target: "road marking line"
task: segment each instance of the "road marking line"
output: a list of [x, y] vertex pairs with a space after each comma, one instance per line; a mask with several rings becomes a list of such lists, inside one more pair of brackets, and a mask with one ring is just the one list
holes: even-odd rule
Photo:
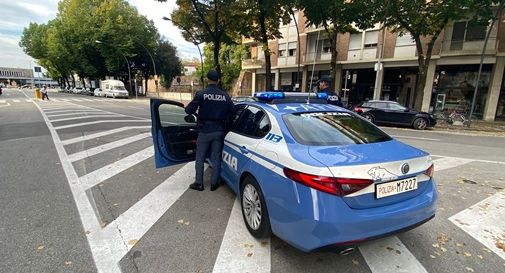
[[47, 114], [66, 113], [67, 112], [102, 112], [98, 110], [84, 109], [73, 109], [67, 108], [69, 109], [59, 110], [61, 109], [47, 110], [44, 112]]
[[88, 122], [73, 124], [66, 125], [55, 127], [56, 130], [71, 128], [84, 126], [97, 124], [106, 123], [112, 123], [131, 122], [141, 122], [145, 123], [150, 121], [142, 120], [133, 120], [127, 119], [129, 120], [104, 120]]
[[[104, 228], [104, 231], [113, 230], [121, 230], [121, 234], [125, 242], [133, 240], [140, 240], [146, 233], [164, 214], [188, 189], [188, 185], [194, 180], [194, 161], [185, 165], [149, 193], [143, 198], [118, 217], [112, 222]], [[118, 249], [118, 252], [113, 254], [119, 262], [133, 246], [133, 244], [128, 244], [128, 250]]]
[[464, 159], [460, 158], [448, 157], [438, 159], [434, 160], [433, 161], [435, 167], [435, 171], [439, 171], [447, 169], [453, 168], [472, 162], [473, 160]]
[[0, 107], [5, 107], [10, 106], [10, 103], [6, 103], [5, 105], [0, 105]]
[[31, 99], [27, 99], [24, 101], [29, 102], [33, 102], [33, 100]]
[[121, 115], [113, 115], [109, 114], [105, 115], [99, 114], [101, 115], [90, 115], [74, 117], [70, 118], [66, 118], [51, 120], [52, 123], [57, 122], [73, 120], [84, 119], [90, 118], [107, 117], [121, 117]]
[[57, 133], [38, 104], [36, 104], [49, 129], [70, 188], [76, 204], [83, 227], [85, 231], [93, 258], [96, 266], [99, 272], [121, 273], [118, 263], [111, 254], [118, 249], [127, 249], [119, 231], [120, 230], [110, 230], [106, 233], [102, 232], [102, 228], [97, 218], [94, 210], [82, 185], [80, 184], [79, 179], [71, 163], [68, 159], [67, 155]]
[[51, 99], [56, 102], [60, 102], [60, 100], [55, 98]]
[[[370, 268], [371, 272], [376, 273], [382, 273], [386, 272], [390, 273], [403, 272], [427, 273], [427, 271], [423, 266], [401, 241], [398, 237], [393, 236], [382, 239], [369, 242], [359, 246], [360, 252]], [[388, 249], [393, 247], [393, 250]]]
[[116, 175], [128, 169], [153, 156], [154, 154], [154, 150], [153, 145], [147, 148], [129, 156], [110, 164], [92, 172], [80, 177], [81, 182], [86, 189], [91, 188]]
[[397, 138], [413, 139], [420, 140], [435, 141], [439, 142], [441, 140], [439, 139], [428, 138], [418, 137], [405, 136], [395, 135], [391, 135], [392, 137]]
[[78, 102], [82, 102], [82, 100], [80, 99], [70, 99], [73, 101]]
[[[236, 197], [228, 222], [216, 261], [212, 273], [242, 272], [249, 272], [253, 273], [260, 272], [271, 272], [271, 247], [270, 238], [262, 240], [267, 243], [262, 243], [253, 237], [248, 231], [242, 217], [240, 201]], [[244, 244], [248, 244], [250, 247], [244, 249]]]
[[69, 159], [72, 163], [73, 162], [104, 152], [115, 148], [120, 147], [151, 136], [151, 134], [149, 133], [143, 133], [145, 134], [140, 134], [129, 137], [112, 142], [102, 145], [86, 150], [72, 154], [69, 155]]
[[83, 112], [82, 110], [73, 110], [76, 111], [80, 111], [78, 112], [68, 113], [52, 115], [53, 114], [47, 114], [47, 116], [51, 118], [64, 116], [81, 115], [81, 114], [88, 115], [103, 115], [104, 113], [105, 112], [94, 111], [90, 112], [86, 111]]
[[11, 101], [14, 101], [12, 102], [18, 103], [22, 101], [15, 99]]
[[6, 103], [6, 100], [0, 100], [0, 103]]
[[497, 164], [501, 164], [505, 165], [505, 162], [499, 161], [495, 161], [485, 160], [477, 159], [467, 158], [455, 157], [440, 155], [436, 155], [432, 154], [431, 156], [438, 157], [451, 158], [464, 160], [480, 162], [485, 163]]
[[[124, 116], [125, 117], [129, 117], [138, 119], [142, 119], [147, 121], [151, 121], [150, 117], [149, 119], [135, 116], [121, 114], [119, 113], [107, 111], [82, 105], [75, 104], [73, 103], [69, 103], [80, 107], [81, 107], [95, 110], [100, 111], [107, 113], [115, 114]], [[112, 101], [111, 99], [110, 101]]]
[[150, 126], [126, 126], [128, 127], [123, 127], [97, 133], [83, 136], [80, 136], [75, 138], [69, 139], [62, 141], [62, 145], [67, 145], [76, 143], [93, 139], [105, 136], [124, 131], [136, 129], [149, 129], [152, 127]]
[[498, 245], [505, 245], [505, 191], [501, 191], [466, 209], [450, 217], [449, 220], [496, 254], [500, 257], [505, 260], [505, 250], [498, 248]]

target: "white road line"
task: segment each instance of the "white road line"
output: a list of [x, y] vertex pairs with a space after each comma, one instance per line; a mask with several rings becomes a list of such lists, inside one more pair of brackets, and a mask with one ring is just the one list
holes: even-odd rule
[[[122, 214], [105, 228], [104, 231], [113, 230], [121, 230], [121, 234], [126, 242], [134, 240], [140, 240], [144, 235], [163, 215], [184, 193], [188, 189], [188, 185], [194, 180], [194, 162], [185, 165], [162, 183], [154, 189], [138, 202]], [[118, 252], [113, 254], [118, 261], [128, 252], [118, 248]], [[128, 244], [129, 251], [134, 244]]]
[[142, 120], [133, 120], [127, 119], [129, 120], [104, 120], [88, 122], [73, 124], [66, 125], [55, 127], [56, 130], [70, 128], [85, 126], [90, 125], [105, 123], [116, 123], [127, 122], [131, 123], [136, 122], [141, 122], [145, 123], [150, 121]]
[[55, 102], [60, 102], [60, 100], [55, 98], [53, 98], [51, 99]]
[[80, 99], [71, 99], [73, 100], [71, 101], [82, 102], [82, 100]]
[[154, 150], [153, 145], [147, 148], [113, 163], [80, 177], [80, 181], [86, 189], [92, 188], [94, 186], [122, 172], [147, 159], [154, 155]]
[[82, 99], [89, 102], [93, 102], [93, 100], [91, 99]]
[[360, 246], [359, 247], [360, 252], [370, 268], [371, 272], [376, 273], [403, 273], [408, 272], [423, 273], [427, 273], [427, 271], [423, 266], [407, 248], [396, 236], [392, 236], [386, 238], [366, 243]]
[[22, 102], [20, 100], [14, 99], [13, 102], [17, 103]]
[[[270, 239], [265, 239], [263, 244], [250, 234], [245, 226], [241, 212], [241, 207], [240, 202], [236, 199], [233, 206], [224, 235], [217, 258], [214, 265], [213, 273], [242, 272], [248, 272], [252, 273], [267, 272], [271, 272], [271, 248]], [[251, 247], [243, 247], [246, 244]]]
[[[125, 117], [129, 117], [133, 118], [146, 120], [151, 121], [150, 117], [149, 119], [148, 119], [135, 116], [121, 114], [114, 112], [107, 111], [94, 108], [82, 105], [75, 104], [73, 103], [69, 103], [80, 107], [96, 110], [101, 111], [107, 113], [116, 114], [121, 115]], [[110, 101], [112, 101], [111, 99]]]
[[32, 102], [34, 100], [30, 99], [27, 99], [24, 101], [28, 102]]
[[69, 99], [61, 99], [62, 101], [69, 102], [71, 100]]
[[45, 113], [49, 115], [60, 113], [74, 112], [78, 113], [76, 112], [104, 112], [99, 110], [83, 109], [73, 109], [67, 108], [63, 110], [58, 109], [50, 110], [46, 110]]
[[78, 112], [67, 113], [59, 114], [58, 113], [55, 115], [51, 114], [47, 114], [47, 116], [51, 118], [58, 117], [66, 116], [79, 115], [83, 114], [86, 115], [102, 115], [108, 112], [92, 111], [91, 112], [80, 110], [73, 110]]
[[10, 103], [7, 103], [3, 105], [0, 105], [0, 107], [5, 107], [10, 106]]
[[413, 139], [420, 140], [434, 141], [438, 142], [441, 140], [439, 139], [428, 138], [418, 137], [405, 136], [395, 135], [391, 135], [392, 137], [397, 138]]
[[51, 122], [55, 122], [66, 121], [73, 120], [86, 119], [91, 118], [108, 117], [123, 117], [120, 115], [113, 115], [109, 114], [105, 115], [101, 114], [99, 115], [88, 115], [75, 117], [67, 118], [63, 118], [59, 119], [51, 120]]
[[143, 133], [145, 134], [140, 134], [129, 137], [112, 142], [102, 145], [86, 150], [72, 154], [69, 155], [69, 159], [72, 163], [73, 162], [104, 152], [125, 145], [151, 136], [151, 134], [149, 133]]
[[450, 221], [481, 243], [500, 257], [505, 260], [505, 251], [497, 247], [499, 245], [505, 245], [505, 191], [501, 191], [466, 209], [449, 218]]
[[0, 100], [0, 103], [6, 103], [6, 100]]
[[96, 266], [99, 272], [122, 273], [116, 260], [113, 257], [111, 253], [118, 252], [118, 249], [126, 249], [125, 242], [123, 241], [119, 230], [111, 230], [106, 233], [102, 232], [101, 223], [99, 223], [93, 208], [90, 203], [85, 190], [80, 183], [77, 175], [71, 163], [68, 159], [67, 155], [57, 133], [54, 129], [42, 110], [39, 105], [35, 104], [38, 108], [49, 129], [70, 188], [76, 204], [83, 227], [85, 231], [93, 258]]
[[476, 159], [468, 158], [454, 157], [442, 155], [437, 155], [433, 154], [430, 156], [438, 157], [451, 158], [463, 160], [472, 161], [487, 163], [496, 164], [500, 164], [505, 165], [505, 162], [501, 161], [494, 161], [486, 160]]
[[453, 168], [472, 162], [472, 160], [465, 159], [459, 158], [447, 157], [446, 157], [434, 160], [433, 161], [435, 167], [435, 171], [439, 171], [447, 169]]
[[152, 127], [150, 126], [126, 126], [128, 127], [123, 127], [110, 130], [97, 133], [83, 136], [80, 136], [75, 138], [69, 139], [62, 141], [62, 145], [67, 145], [76, 143], [93, 139], [125, 131], [129, 130], [140, 129], [149, 129]]

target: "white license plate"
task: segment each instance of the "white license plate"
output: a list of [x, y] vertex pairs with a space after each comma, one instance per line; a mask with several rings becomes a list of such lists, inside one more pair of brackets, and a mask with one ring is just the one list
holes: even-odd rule
[[398, 194], [405, 192], [416, 190], [418, 187], [418, 182], [416, 177], [410, 177], [412, 178], [403, 179], [385, 183], [377, 184], [375, 189], [376, 197], [377, 199], [386, 197]]

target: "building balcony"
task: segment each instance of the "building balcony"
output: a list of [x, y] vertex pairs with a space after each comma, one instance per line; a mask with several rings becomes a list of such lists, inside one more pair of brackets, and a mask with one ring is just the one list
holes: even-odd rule
[[331, 61], [331, 53], [327, 52], [310, 52], [305, 54], [303, 62], [306, 64], [312, 63], [315, 62], [327, 62]]
[[264, 61], [261, 59], [245, 59], [243, 60], [242, 61], [242, 69], [258, 69], [263, 67]]
[[[444, 40], [442, 44], [441, 53], [442, 56], [448, 56], [469, 55], [480, 55], [484, 46], [484, 40], [468, 41], [460, 41]], [[496, 54], [497, 39], [489, 37], [487, 44], [485, 54]]]

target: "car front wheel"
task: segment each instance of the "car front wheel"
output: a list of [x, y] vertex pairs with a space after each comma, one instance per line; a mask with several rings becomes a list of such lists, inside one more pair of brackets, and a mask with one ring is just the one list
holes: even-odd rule
[[268, 213], [264, 198], [258, 183], [254, 178], [249, 176], [250, 177], [246, 177], [241, 187], [241, 200], [242, 214], [248, 230], [255, 238], [265, 238], [271, 236], [271, 230]]
[[363, 114], [362, 116], [371, 123], [373, 123], [374, 120], [372, 115], [368, 114]]
[[428, 123], [428, 121], [426, 119], [422, 118], [418, 118], [414, 120], [413, 125], [414, 128], [419, 130], [423, 130], [427, 127]]

